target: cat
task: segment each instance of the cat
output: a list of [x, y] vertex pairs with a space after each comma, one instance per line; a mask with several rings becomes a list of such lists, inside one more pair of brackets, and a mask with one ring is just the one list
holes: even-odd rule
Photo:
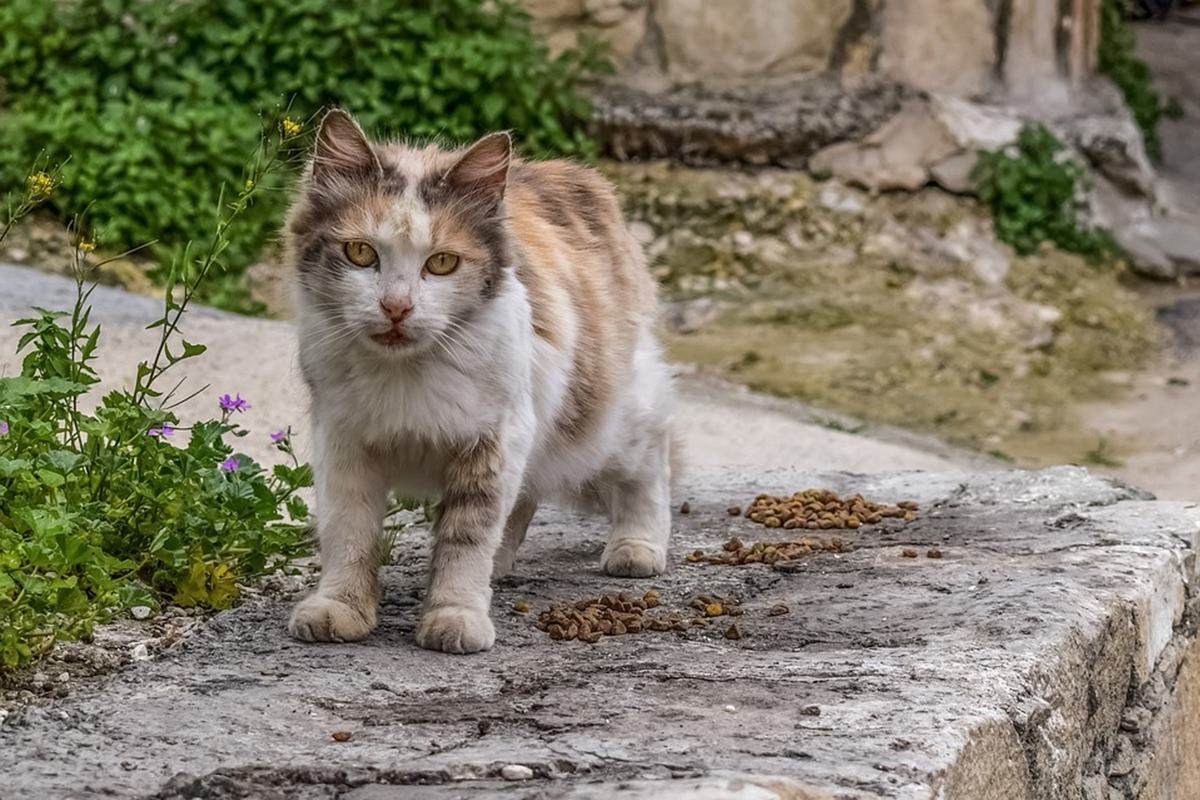
[[350, 114], [336, 108], [324, 116], [286, 224], [285, 244], [294, 267], [301, 370], [311, 394], [321, 578], [317, 590], [295, 606], [287, 627], [293, 636], [306, 641], [353, 641], [367, 636], [377, 623], [381, 529], [388, 493], [439, 496], [427, 586], [415, 641], [424, 648], [454, 653], [486, 651], [496, 639], [489, 613], [492, 578], [509, 573], [539, 502], [560, 498], [608, 512], [613, 527], [599, 564], [609, 576], [647, 577], [665, 570], [671, 522], [670, 489], [674, 457], [671, 377], [655, 335], [656, 288], [639, 245], [626, 227], [612, 186], [594, 170], [568, 161], [525, 161], [514, 156], [509, 134], [495, 132], [460, 150], [370, 141]]

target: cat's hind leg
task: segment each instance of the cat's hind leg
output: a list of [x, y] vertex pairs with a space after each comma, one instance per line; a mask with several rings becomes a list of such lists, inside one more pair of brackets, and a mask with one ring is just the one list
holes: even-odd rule
[[636, 467], [624, 469], [601, 489], [602, 498], [609, 509], [613, 527], [610, 537], [601, 558], [601, 567], [605, 573], [613, 576], [646, 577], [662, 573], [665, 569], [671, 521], [670, 511], [671, 461], [670, 457], [671, 437], [667, 431], [654, 437]]
[[521, 497], [509, 515], [505, 528], [502, 542], [494, 557], [492, 576], [493, 580], [506, 576], [512, 572], [518, 550], [524, 540], [529, 525], [537, 509], [537, 500]]

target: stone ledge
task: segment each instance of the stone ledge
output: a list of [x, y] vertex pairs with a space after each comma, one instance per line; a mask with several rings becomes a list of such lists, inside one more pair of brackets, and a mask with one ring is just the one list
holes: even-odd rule
[[[697, 476], [689, 485], [690, 514], [677, 516], [672, 572], [645, 583], [607, 579], [596, 570], [603, 528], [598, 520], [550, 510], [538, 514], [514, 576], [499, 583], [494, 604], [500, 644], [490, 654], [463, 658], [418, 651], [411, 641], [421, 590], [427, 539], [419, 530], [403, 537], [412, 546], [387, 575], [381, 628], [363, 644], [314, 646], [288, 641], [282, 632], [287, 604], [268, 599], [219, 615], [200, 633], [160, 658], [115, 675], [103, 689], [18, 713], [0, 730], [0, 766], [12, 796], [406, 798], [481, 796], [680, 798], [932, 798], [964, 800], [1194, 796], [1200, 790], [1174, 727], [1196, 718], [1197, 506], [1149, 501], [1143, 494], [1072, 467], [1030, 473], [857, 475], [726, 469]], [[915, 499], [922, 509], [915, 523], [881, 525], [844, 533], [856, 550], [799, 561], [782, 568], [699, 566], [678, 557], [696, 548], [712, 549], [733, 534], [755, 541], [775, 533], [724, 513], [730, 503], [815, 486], [891, 501]], [[702, 592], [742, 598], [741, 641], [727, 641], [719, 628], [603, 639], [598, 645], [550, 641], [525, 617], [508, 612], [518, 598], [539, 608], [607, 590], [653, 586], [674, 606]], [[533, 769], [531, 782], [500, 781], [499, 767], [513, 762]], [[349, 743], [331, 741], [335, 729], [355, 732]], [[790, 614], [766, 616], [776, 603], [787, 603]], [[936, 544], [944, 558], [922, 555]]]
[[764, 83], [720, 89], [692, 83], [657, 92], [612, 83], [597, 88], [593, 94], [593, 133], [608, 153], [621, 160], [673, 159], [689, 165], [741, 164], [804, 167], [810, 155], [835, 142], [858, 139], [876, 129], [896, 113], [907, 90], [888, 80], [869, 79], [854, 87], [844, 87], [832, 76], [775, 84]]

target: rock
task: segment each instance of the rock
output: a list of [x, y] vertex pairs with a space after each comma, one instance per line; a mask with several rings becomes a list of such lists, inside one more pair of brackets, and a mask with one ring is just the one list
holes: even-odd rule
[[146, 606], [134, 606], [130, 608], [130, 613], [133, 618], [139, 620], [145, 620], [151, 615], [152, 611], [150, 607]]
[[930, 167], [930, 174], [932, 179], [945, 190], [958, 194], [973, 195], [977, 188], [972, 177], [973, 172], [978, 160], [977, 154], [970, 152], [963, 152], [944, 159]]
[[869, 189], [899, 189], [916, 190], [930, 180], [929, 166], [957, 153], [959, 146], [925, 102], [911, 101], [904, 105], [899, 113], [861, 142], [845, 142], [833, 145], [815, 154], [810, 161], [810, 169], [818, 174], [826, 173]]
[[1154, 221], [1154, 239], [1161, 250], [1175, 265], [1179, 274], [1187, 275], [1200, 274], [1200, 218], [1177, 216], [1166, 218], [1160, 218]]
[[951, 96], [942, 95], [930, 98], [930, 113], [937, 118], [960, 147], [972, 154], [978, 150], [997, 150], [1016, 142], [1024, 123], [1019, 114], [1014, 110], [996, 106], [988, 106]]
[[611, 82], [598, 87], [593, 96], [592, 130], [606, 151], [619, 160], [648, 160], [666, 158], [692, 165], [710, 165], [724, 163], [802, 167], [813, 153], [836, 142], [858, 139], [879, 127], [899, 110], [904, 90], [894, 82], [869, 79], [847, 89], [832, 77], [826, 76], [774, 86], [760, 84], [728, 89], [692, 84], [656, 91]]
[[523, 781], [533, 779], [534, 773], [532, 769], [524, 765], [518, 764], [508, 764], [501, 768], [501, 777], [506, 780], [511, 781]]
[[670, 329], [679, 333], [689, 333], [694, 332], [720, 317], [728, 305], [707, 296], [690, 300], [665, 303], [663, 309], [663, 317], [665, 322]]
[[148, 660], [150, 657], [147, 645], [145, 642], [136, 643], [131, 650], [131, 659], [134, 661], [141, 661]]
[[983, 285], [994, 288], [1003, 286], [1009, 270], [1011, 260], [1007, 249], [995, 239], [991, 232], [974, 219], [965, 219], [953, 226], [944, 237], [936, 240], [933, 249], [969, 267]]
[[1157, 177], [1146, 153], [1141, 133], [1128, 111], [1122, 109], [1100, 115], [1071, 119], [1065, 126], [1065, 137], [1085, 155], [1091, 164], [1124, 191], [1153, 200], [1157, 197]]
[[889, 0], [883, 5], [880, 67], [889, 77], [924, 91], [969, 95], [982, 91], [991, 83], [997, 60], [995, 22], [988, 2], [981, 0]]
[[854, 0], [742, 0], [738, 2], [714, 2], [710, 0], [659, 0], [655, 14], [669, 77], [679, 82], [712, 81], [723, 83], [742, 78], [757, 80], [774, 75], [816, 74], [827, 68], [841, 29], [851, 13]]
[[855, 190], [835, 182], [828, 182], [822, 188], [818, 196], [818, 201], [824, 208], [841, 213], [849, 214], [860, 217], [865, 211], [865, 205], [859, 193]]

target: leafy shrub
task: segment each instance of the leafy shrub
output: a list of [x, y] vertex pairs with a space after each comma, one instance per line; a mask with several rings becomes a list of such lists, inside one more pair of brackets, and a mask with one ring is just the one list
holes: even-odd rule
[[998, 237], [1012, 246], [1021, 254], [1032, 253], [1042, 242], [1049, 241], [1063, 249], [1097, 260], [1115, 251], [1115, 243], [1107, 232], [1087, 226], [1080, 220], [1081, 204], [1080, 198], [1086, 176], [1084, 168], [1071, 158], [1060, 141], [1045, 126], [1033, 125], [1022, 129], [1015, 147], [1005, 150], [981, 153], [973, 175], [981, 201], [990, 207]]
[[[127, 246], [155, 239], [164, 264], [177, 257], [182, 243], [199, 238], [213, 224], [219, 186], [240, 178], [240, 155], [252, 149], [259, 110], [290, 101], [295, 115], [303, 120], [328, 104], [344, 104], [375, 132], [463, 140], [493, 129], [513, 129], [532, 153], [590, 154], [593, 146], [584, 133], [589, 104], [575, 92], [582, 75], [603, 65], [594, 51], [568, 52], [553, 60], [531, 32], [528, 17], [509, 0], [435, 0], [425, 3], [366, 0], [340, 4], [319, 0], [8, 0], [0, 5], [0, 118], [5, 146], [0, 151], [0, 186], [14, 184], [38, 153], [58, 161], [72, 153], [74, 161], [53, 203], [65, 217], [94, 199], [104, 198], [91, 217], [110, 242]], [[236, 272], [249, 263], [278, 226], [285, 198], [277, 179], [232, 234], [222, 260]], [[235, 305], [239, 298], [206, 285], [209, 300]]]
[[1158, 133], [1158, 125], [1163, 116], [1175, 116], [1172, 103], [1164, 104], [1157, 92], [1153, 89], [1151, 73], [1147, 64], [1136, 56], [1134, 33], [1126, 18], [1132, 9], [1131, 0], [1102, 0], [1101, 13], [1101, 29], [1098, 66], [1100, 73], [1108, 77], [1120, 90], [1142, 132], [1148, 154], [1156, 161], [1162, 159], [1161, 143]]
[[[89, 288], [85, 279], [94, 242], [80, 238], [75, 248], [76, 300], [70, 312], [38, 309], [24, 321], [18, 348], [25, 353], [20, 376], [0, 378], [0, 668], [13, 668], [41, 655], [57, 640], [87, 636], [94, 624], [122, 608], [168, 600], [185, 606], [228, 607], [238, 596], [237, 582], [279, 567], [305, 547], [308, 511], [297, 491], [312, 484], [311, 468], [296, 461], [288, 430], [271, 437], [290, 460], [268, 472], [225, 440], [248, 435], [235, 421], [244, 400], [221, 397], [219, 417], [182, 428], [173, 412], [180, 384], [165, 393], [160, 387], [173, 368], [205, 350], [181, 337], [180, 320], [229, 241], [233, 223], [252, 209], [255, 197], [278, 166], [277, 147], [267, 146], [247, 169], [241, 188], [223, 208], [207, 247], [168, 270], [163, 316], [150, 327], [160, 334], [156, 357], [139, 365], [131, 388], [106, 393], [91, 413], [80, 410], [99, 380], [92, 366], [100, 343], [100, 326], [90, 324]], [[71, 179], [70, 172], [34, 172], [0, 232], [7, 232], [16, 214], [24, 213]]]

